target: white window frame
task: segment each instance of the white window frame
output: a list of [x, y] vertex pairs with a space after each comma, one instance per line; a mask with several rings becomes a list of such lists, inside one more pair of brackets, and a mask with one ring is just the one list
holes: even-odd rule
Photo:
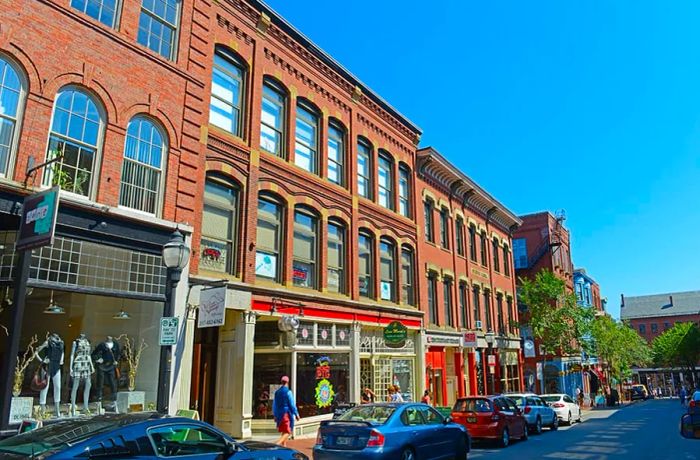
[[[8, 151], [4, 173], [0, 172], [0, 177], [13, 177], [20, 135], [21, 135], [24, 115], [24, 111], [26, 106], [28, 81], [23, 69], [9, 56], [0, 51], [0, 58], [16, 74], [20, 84], [20, 90], [18, 96], [18, 100], [15, 117], [13, 118], [6, 116], [0, 116], [5, 119], [13, 122], [13, 132], [10, 141], [10, 145]], [[0, 79], [5, 77], [0, 75]]]

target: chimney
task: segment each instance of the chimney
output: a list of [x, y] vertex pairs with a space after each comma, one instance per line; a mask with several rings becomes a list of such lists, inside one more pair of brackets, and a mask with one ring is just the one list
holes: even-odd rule
[[669, 300], [671, 308], [672, 307], [674, 306], [673, 301], [673, 296], [671, 295], [669, 295]]
[[625, 301], [624, 294], [621, 294], [621, 308], [624, 308], [625, 306]]

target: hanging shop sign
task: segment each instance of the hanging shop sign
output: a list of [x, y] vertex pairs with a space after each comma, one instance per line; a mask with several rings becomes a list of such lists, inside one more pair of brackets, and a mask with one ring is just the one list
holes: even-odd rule
[[463, 336], [463, 347], [467, 347], [476, 348], [478, 344], [476, 332], [466, 332]]
[[198, 316], [198, 328], [223, 326], [225, 322], [225, 317], [226, 295], [227, 289], [224, 285], [220, 287], [202, 289], [200, 293], [200, 300]]
[[177, 335], [179, 322], [179, 318], [175, 317], [162, 317], [160, 320], [160, 327], [159, 342], [160, 346], [171, 346], [177, 344]]
[[23, 204], [18, 238], [16, 242], [16, 251], [22, 251], [53, 244], [54, 235], [59, 204], [60, 187], [57, 186], [50, 189], [37, 193], [25, 197]]
[[407, 328], [401, 322], [397, 321], [393, 321], [387, 325], [384, 329], [383, 334], [384, 341], [386, 346], [390, 348], [402, 348], [405, 344], [407, 338], [408, 332]]

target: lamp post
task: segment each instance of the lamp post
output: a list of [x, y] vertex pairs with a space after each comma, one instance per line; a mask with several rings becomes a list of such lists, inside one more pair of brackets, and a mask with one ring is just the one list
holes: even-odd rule
[[[163, 317], [172, 317], [174, 312], [174, 307], [176, 295], [176, 288], [181, 278], [182, 271], [189, 261], [190, 253], [190, 249], [185, 242], [184, 237], [180, 231], [176, 230], [171, 236], [170, 240], [162, 247], [162, 255], [163, 263], [167, 269], [164, 310]], [[161, 351], [158, 389], [159, 387], [157, 408], [159, 412], [167, 413], [169, 409], [171, 369], [171, 346], [161, 346]]]
[[487, 365], [489, 369], [488, 375], [489, 387], [490, 395], [495, 393], [494, 370], [493, 372], [489, 363], [489, 358], [492, 354], [492, 348], [495, 338], [495, 332], [490, 331], [485, 334], [485, 339], [487, 343], [488, 347], [487, 354]]

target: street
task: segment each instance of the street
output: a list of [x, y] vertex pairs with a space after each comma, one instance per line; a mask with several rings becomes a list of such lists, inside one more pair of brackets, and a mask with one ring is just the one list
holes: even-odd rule
[[514, 443], [506, 449], [485, 445], [475, 445], [469, 458], [480, 459], [533, 459], [537, 458], [550, 459], [590, 460], [607, 459], [700, 459], [700, 440], [686, 440], [679, 435], [679, 418], [684, 412], [676, 398], [672, 400], [651, 400], [644, 402], [638, 402], [622, 409], [610, 410], [595, 410], [584, 413], [584, 422], [570, 427], [562, 426], [557, 433], [545, 430], [541, 436], [531, 435], [528, 441]]

